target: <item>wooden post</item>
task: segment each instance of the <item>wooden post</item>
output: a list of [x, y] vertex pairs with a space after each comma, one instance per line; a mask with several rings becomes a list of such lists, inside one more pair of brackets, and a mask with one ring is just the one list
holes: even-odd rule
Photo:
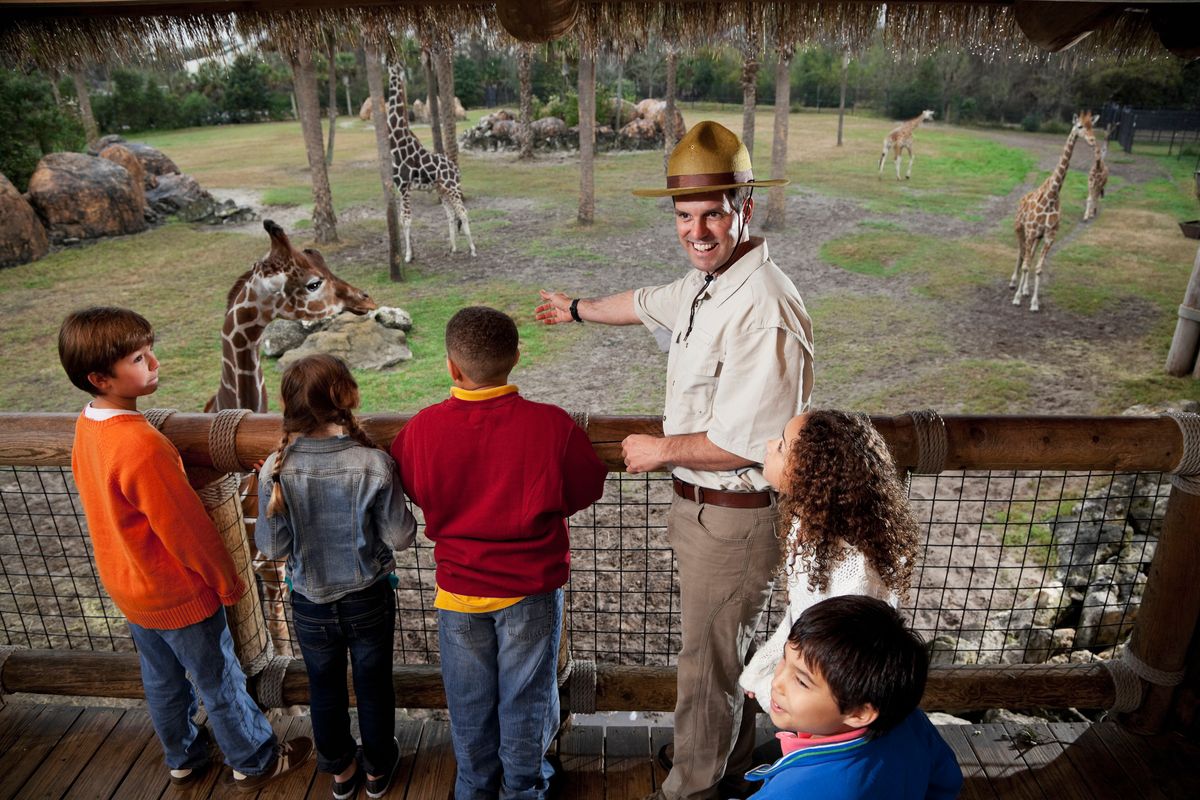
[[595, 210], [594, 167], [595, 133], [595, 67], [594, 54], [587, 50], [585, 45], [579, 54], [578, 69], [579, 150], [580, 166], [580, 189], [577, 220], [581, 225], [590, 225], [594, 222]]
[[[1190, 641], [1200, 619], [1200, 537], [1200, 496], [1172, 487], [1161, 533], [1149, 573], [1149, 578], [1129, 644], [1130, 652], [1149, 667], [1167, 672], [1184, 670]], [[1136, 711], [1121, 715], [1120, 722], [1137, 733], [1158, 733], [1170, 711], [1175, 688], [1146, 683], [1142, 704]]]
[[1193, 268], [1183, 302], [1178, 311], [1179, 317], [1167, 358], [1166, 367], [1167, 373], [1174, 376], [1182, 376], [1194, 371], [1193, 376], [1200, 379], [1200, 363], [1196, 358], [1197, 346], [1200, 341], [1200, 249], [1198, 249]]

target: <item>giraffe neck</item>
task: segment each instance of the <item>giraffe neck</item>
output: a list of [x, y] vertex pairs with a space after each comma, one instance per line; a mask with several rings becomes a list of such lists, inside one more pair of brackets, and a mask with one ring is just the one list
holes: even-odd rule
[[248, 284], [229, 305], [222, 328], [222, 367], [220, 388], [215, 398], [214, 411], [235, 408], [248, 409], [257, 413], [264, 413], [267, 409], [264, 384], [259, 354], [259, 344], [263, 330], [273, 315], [269, 309], [256, 302], [256, 296]]
[[1077, 130], [1073, 127], [1069, 135], [1058, 164], [1048, 180], [1047, 194], [1057, 195], [1061, 187], [1069, 166], [1076, 140], [1078, 135]]
[[393, 145], [397, 145], [407, 140], [415, 138], [408, 124], [407, 113], [406, 91], [403, 82], [394, 75], [391, 75], [389, 83], [388, 112], [388, 126]]

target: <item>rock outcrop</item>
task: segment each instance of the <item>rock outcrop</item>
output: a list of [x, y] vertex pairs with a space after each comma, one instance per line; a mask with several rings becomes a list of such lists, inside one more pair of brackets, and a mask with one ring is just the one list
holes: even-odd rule
[[40, 259], [48, 252], [49, 242], [46, 230], [34, 209], [10, 181], [0, 173], [0, 267], [26, 263]]
[[123, 167], [129, 172], [133, 179], [134, 192], [140, 205], [145, 209], [146, 203], [145, 191], [147, 174], [140, 159], [124, 144], [115, 143], [106, 147], [99, 153], [99, 157], [110, 161]]
[[285, 368], [299, 358], [316, 353], [327, 353], [342, 358], [352, 369], [366, 369], [381, 370], [412, 359], [412, 353], [407, 344], [406, 331], [387, 327], [377, 322], [373, 315], [358, 316], [350, 313], [343, 313], [332, 319], [321, 329], [309, 335], [301, 345], [284, 353], [278, 361], [280, 369]]
[[[330, 319], [308, 322], [277, 319], [267, 325], [262, 337], [263, 355], [274, 358], [280, 358], [303, 347], [311, 337], [330, 331], [339, 334], [328, 339], [320, 338], [303, 351], [302, 355], [318, 352], [331, 352], [342, 357], [354, 367], [368, 369], [381, 369], [400, 362], [394, 359], [405, 360], [411, 359], [411, 352], [407, 353], [406, 334], [413, 326], [411, 315], [402, 308], [383, 306], [360, 317], [349, 313]], [[351, 328], [345, 336], [341, 335], [348, 324], [353, 325], [355, 320], [373, 321], [374, 326], [393, 333], [366, 334], [363, 329]], [[343, 352], [343, 339], [352, 339], [355, 354], [348, 356]], [[389, 352], [377, 356], [368, 352], [370, 347], [385, 346]], [[285, 366], [298, 355], [281, 362], [281, 366]]]
[[145, 203], [134, 178], [127, 169], [109, 160], [80, 153], [52, 153], [42, 158], [30, 180], [29, 191], [30, 203], [44, 222], [51, 242], [58, 243], [76, 240], [135, 233], [146, 229], [147, 225], [143, 210]]
[[237, 206], [232, 200], [218, 201], [189, 174], [165, 174], [158, 178], [157, 185], [146, 191], [146, 199], [153, 211], [163, 215], [176, 215], [185, 222], [200, 222], [210, 224], [233, 224], [254, 220], [256, 215], [252, 208]]

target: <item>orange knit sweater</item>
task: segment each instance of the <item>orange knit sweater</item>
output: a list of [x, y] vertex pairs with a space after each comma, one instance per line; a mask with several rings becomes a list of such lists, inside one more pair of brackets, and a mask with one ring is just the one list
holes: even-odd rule
[[100, 579], [116, 604], [129, 620], [145, 628], [178, 629], [207, 619], [222, 605], [232, 605], [247, 590], [197, 494], [189, 487], [178, 450], [139, 414], [117, 416], [99, 422], [81, 415], [77, 421], [72, 456], [72, 468], [86, 517]]

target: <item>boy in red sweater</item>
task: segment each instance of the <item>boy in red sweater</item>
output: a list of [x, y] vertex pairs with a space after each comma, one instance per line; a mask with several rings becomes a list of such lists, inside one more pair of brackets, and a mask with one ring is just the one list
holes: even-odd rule
[[234, 603], [247, 591], [211, 520], [188, 482], [178, 450], [137, 411], [137, 399], [157, 390], [159, 364], [153, 352], [154, 333], [145, 318], [125, 308], [92, 307], [69, 314], [60, 328], [58, 342], [61, 363], [74, 385], [94, 397], [77, 420], [71, 465], [85, 513], [100, 580], [127, 619], [138, 652], [148, 710], [162, 746], [173, 785], [192, 783], [209, 767], [209, 735], [194, 724], [197, 701], [188, 672], [207, 710], [212, 731], [233, 773], [225, 779], [239, 790], [254, 791], [311, 757], [312, 741], [302, 736], [280, 745], [265, 718], [245, 689], [245, 676], [235, 655], [223, 608]]
[[545, 797], [553, 769], [545, 756], [560, 723], [556, 672], [563, 604], [563, 586], [569, 577], [568, 517], [602, 497], [606, 471], [585, 434], [560, 407], [526, 401], [507, 379], [519, 358], [517, 325], [507, 315], [488, 307], [468, 307], [455, 314], [446, 328], [447, 366], [454, 385], [449, 399], [420, 411], [398, 434], [391, 448], [407, 495], [424, 511], [427, 537], [435, 543], [438, 621], [442, 671], [458, 768], [454, 797], [459, 800], [501, 797], [534, 800]]

